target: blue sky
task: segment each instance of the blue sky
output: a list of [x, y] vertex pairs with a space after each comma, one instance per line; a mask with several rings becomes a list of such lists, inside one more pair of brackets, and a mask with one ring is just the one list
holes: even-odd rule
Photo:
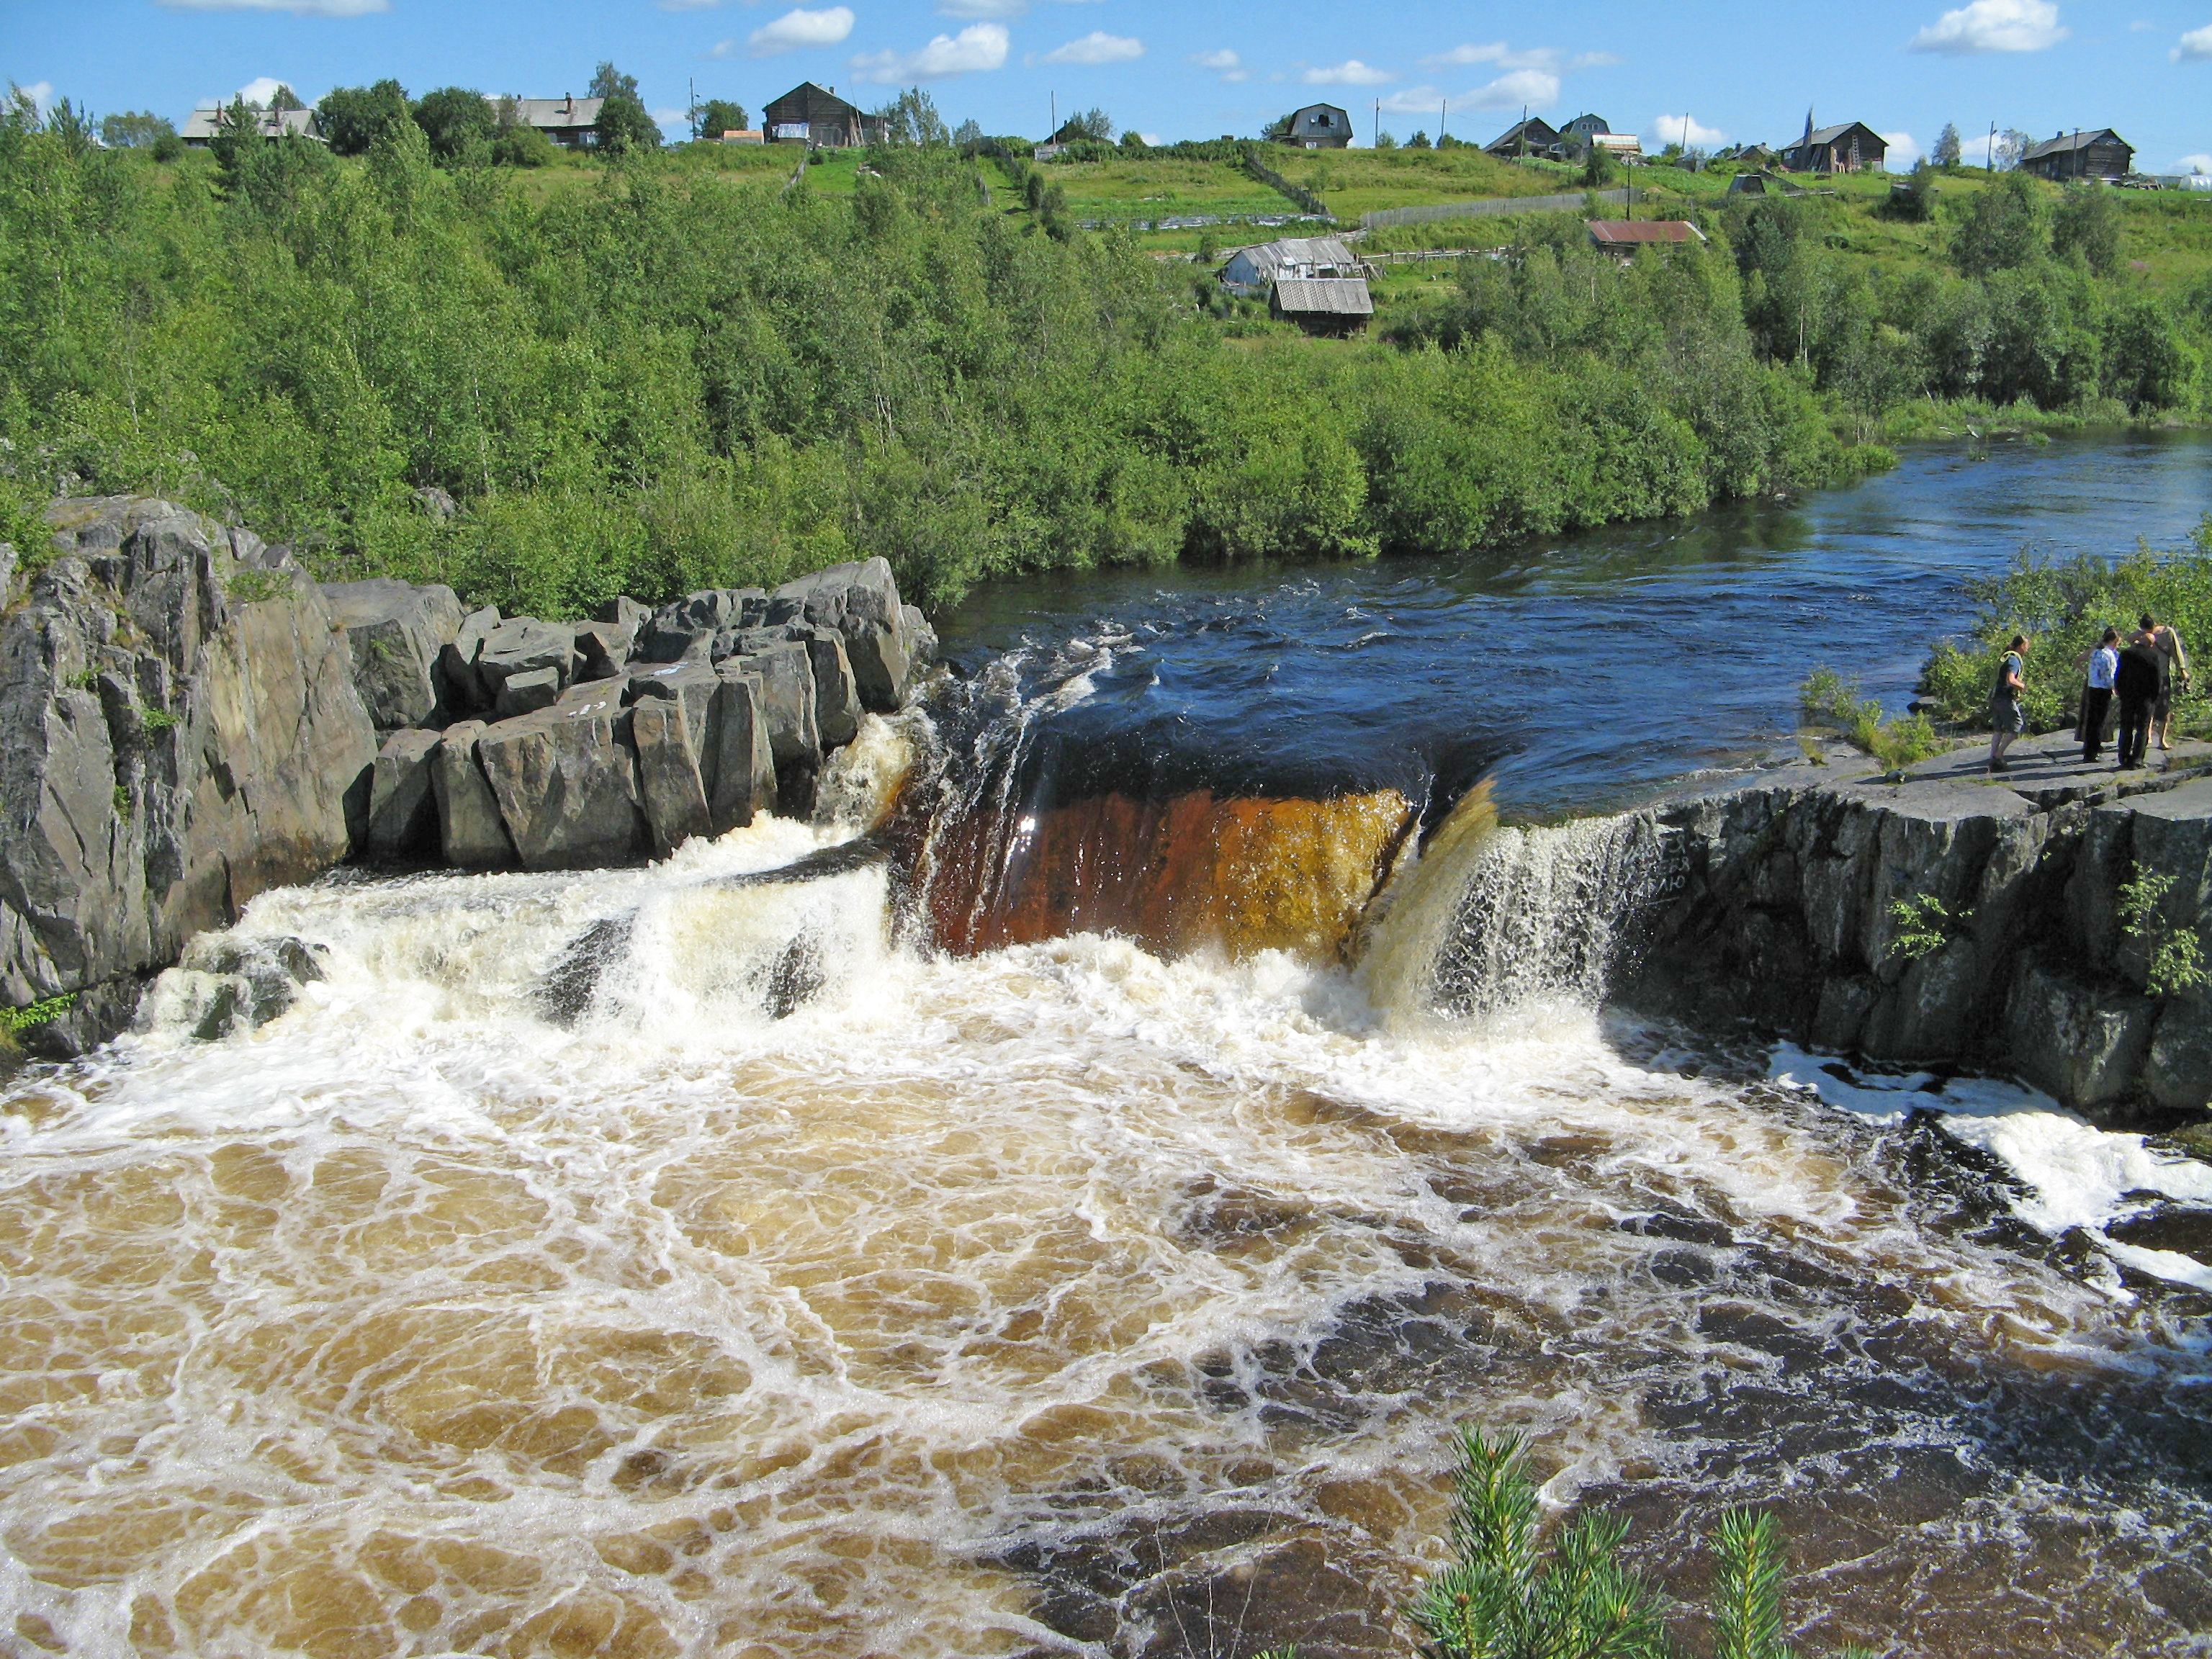
[[1382, 6], [1280, 0], [1270, 6], [1193, 4], [1185, 0], [0, 0], [0, 73], [44, 97], [67, 95], [100, 112], [143, 107], [180, 119], [195, 104], [282, 79], [312, 101], [330, 87], [394, 76], [416, 94], [445, 83], [532, 95], [581, 93], [601, 58], [638, 76], [647, 103], [678, 137], [688, 92], [734, 98], [751, 111], [805, 78], [872, 106], [903, 84], [924, 84], [952, 123], [972, 115], [986, 130], [1042, 136], [1054, 95], [1060, 112], [1099, 105], [1121, 125], [1167, 139], [1250, 132], [1282, 110], [1322, 100], [1352, 109], [1364, 143], [1376, 121], [1399, 135], [1437, 130], [1443, 104], [1455, 134], [1487, 140], [1528, 106], [1556, 121], [1589, 108], [1651, 144], [1689, 132], [1703, 143], [1794, 137], [1810, 104], [1823, 123], [1858, 118], [1910, 149], [1928, 147], [1948, 119], [1978, 143], [1992, 122], [2041, 137], [2075, 126], [2117, 126], [2148, 170], [2212, 169], [2212, 0], [1860, 0], [1851, 6], [1775, 6], [1771, 0], [1709, 0], [1694, 15], [1609, 0], [1558, 0], [1541, 9], [1406, 0]]

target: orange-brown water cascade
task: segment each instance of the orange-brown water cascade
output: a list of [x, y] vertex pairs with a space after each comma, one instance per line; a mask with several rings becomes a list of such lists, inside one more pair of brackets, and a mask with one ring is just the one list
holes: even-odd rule
[[1022, 819], [1007, 842], [1006, 826], [975, 815], [939, 829], [927, 890], [933, 938], [961, 955], [1086, 933], [1118, 934], [1172, 955], [1212, 948], [1236, 957], [1278, 948], [1325, 960], [1341, 957], [1364, 908], [1389, 871], [1414, 820], [1414, 806], [1395, 789], [1319, 800], [1216, 796], [1203, 790], [1156, 802], [1113, 793], [1042, 810]]

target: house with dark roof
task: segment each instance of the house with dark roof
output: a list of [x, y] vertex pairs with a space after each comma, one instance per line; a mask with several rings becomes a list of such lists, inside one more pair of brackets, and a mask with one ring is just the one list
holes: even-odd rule
[[1561, 133], [1540, 118], [1529, 117], [1514, 124], [1484, 148], [1486, 153], [1498, 159], [1560, 159], [1565, 154]]
[[2110, 128], [2061, 134], [2029, 148], [2021, 158], [2020, 167], [2038, 176], [2057, 182], [2087, 179], [2117, 180], [2133, 173], [2134, 149]]
[[1694, 225], [1684, 221], [1632, 221], [1601, 220], [1585, 222], [1593, 246], [1600, 251], [1630, 258], [1641, 248], [1651, 246], [1702, 245], [1708, 240]]
[[1339, 106], [1316, 103], [1294, 112], [1283, 131], [1274, 135], [1275, 142], [1307, 149], [1348, 148], [1352, 139], [1352, 125], [1348, 112]]
[[885, 122], [835, 94], [834, 88], [827, 88], [805, 82], [769, 104], [763, 116], [763, 129], [769, 142], [796, 141], [814, 148], [850, 148], [884, 142]]
[[1784, 155], [1784, 163], [1790, 171], [1829, 173], [1883, 171], [1887, 142], [1864, 124], [1856, 122], [1815, 130], [1809, 112], [1804, 135]]

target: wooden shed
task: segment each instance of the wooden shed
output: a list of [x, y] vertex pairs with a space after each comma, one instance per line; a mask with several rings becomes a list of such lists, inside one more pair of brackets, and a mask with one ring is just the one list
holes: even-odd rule
[[1286, 238], [1234, 251], [1224, 264], [1218, 278], [1230, 290], [1256, 296], [1283, 279], [1325, 279], [1366, 276], [1367, 268], [1340, 238]]
[[2064, 132], [2028, 149], [2020, 160], [2021, 168], [2042, 178], [2062, 183], [2084, 179], [2118, 180], [2132, 173], [2134, 149], [2111, 129]]
[[1586, 228], [1594, 246], [1601, 251], [1629, 257], [1642, 247], [1705, 244], [1707, 239], [1694, 225], [1684, 221], [1631, 221], [1601, 220], [1586, 222]]
[[796, 140], [814, 148], [849, 148], [883, 142], [886, 127], [883, 118], [867, 113], [834, 93], [811, 82], [804, 82], [769, 104], [763, 118], [763, 128], [769, 142]]
[[1270, 297], [1270, 314], [1276, 319], [1295, 322], [1309, 334], [1343, 336], [1364, 330], [1372, 319], [1374, 309], [1369, 286], [1364, 276], [1310, 279], [1283, 278], [1274, 283]]

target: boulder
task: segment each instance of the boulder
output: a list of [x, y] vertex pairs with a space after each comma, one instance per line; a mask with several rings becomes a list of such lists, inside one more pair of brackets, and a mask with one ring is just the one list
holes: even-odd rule
[[770, 626], [800, 622], [831, 628], [843, 636], [863, 706], [874, 712], [893, 712], [903, 703], [912, 670], [914, 652], [906, 617], [888, 562], [879, 557], [829, 568], [778, 587], [767, 604], [766, 620]]
[[517, 861], [514, 847], [503, 824], [496, 799], [477, 759], [478, 739], [488, 728], [482, 720], [467, 720], [448, 727], [442, 736], [432, 769], [432, 783], [439, 816], [442, 861], [466, 870], [505, 867]]
[[939, 644], [938, 635], [922, 611], [916, 606], [906, 605], [901, 607], [907, 634], [909, 653], [913, 664], [917, 669], [935, 661], [939, 654]]
[[568, 682], [575, 649], [574, 634], [567, 628], [525, 617], [507, 618], [490, 629], [475, 660], [475, 669], [486, 695], [495, 705], [509, 678], [546, 670], [554, 671], [556, 691]]
[[684, 702], [680, 697], [647, 696], [636, 702], [630, 715], [641, 799], [654, 851], [664, 857], [690, 838], [710, 833], [708, 803]]
[[640, 635], [639, 655], [647, 661], [666, 663], [710, 653], [715, 636], [732, 629], [757, 625], [767, 612], [768, 595], [760, 589], [708, 589], [694, 592], [655, 611]]
[[439, 852], [439, 808], [433, 780], [441, 734], [424, 728], [407, 728], [392, 734], [378, 754], [374, 769], [366, 852], [372, 857], [387, 860], [432, 857]]
[[485, 640], [502, 620], [496, 606], [486, 606], [465, 616], [453, 640], [440, 651], [437, 674], [443, 708], [453, 713], [464, 715], [488, 712], [495, 694], [487, 688], [476, 665]]
[[814, 678], [816, 719], [821, 745], [826, 750], [844, 746], [855, 739], [863, 710], [842, 637], [832, 629], [809, 627], [804, 639]]
[[573, 631], [574, 648], [571, 674], [572, 681], [603, 680], [619, 677], [635, 649], [635, 629], [618, 623], [594, 621], [575, 623]]
[[648, 607], [627, 596], [618, 596], [602, 604], [592, 612], [592, 620], [617, 627], [635, 640], [651, 614]]
[[757, 812], [769, 809], [776, 800], [777, 784], [771, 739], [765, 721], [762, 683], [734, 659], [719, 668], [703, 774], [708, 789], [709, 823], [717, 835], [750, 823]]
[[498, 805], [500, 817], [525, 868], [577, 868], [629, 861], [643, 854], [649, 844], [626, 729], [629, 716], [610, 699], [490, 725], [476, 740], [477, 759]]
[[2172, 998], [2163, 1006], [2149, 1048], [2143, 1074], [2144, 1088], [2154, 1103], [2166, 1109], [2212, 1109], [2212, 997], [2200, 994]]
[[193, 933], [228, 924], [266, 887], [308, 879], [341, 860], [367, 827], [376, 737], [354, 679], [351, 651], [319, 590], [285, 552], [169, 502], [137, 496], [58, 502], [49, 512], [52, 556], [0, 617], [0, 1000], [16, 1005], [137, 978], [168, 963]]
[[2025, 1079], [2072, 1107], [2094, 1107], [2116, 1103], [2128, 1093], [2147, 1056], [2157, 1014], [2155, 1004], [2115, 987], [2092, 985], [2052, 967], [2025, 960], [2016, 972], [2004, 1015], [2005, 1054], [2014, 1069]]
[[508, 676], [500, 689], [495, 705], [495, 719], [505, 720], [551, 708], [561, 696], [562, 689], [561, 678], [554, 668], [544, 667]]
[[441, 704], [437, 665], [443, 648], [455, 641], [463, 623], [463, 611], [453, 590], [443, 586], [418, 586], [392, 579], [322, 585], [322, 594], [336, 624], [346, 631], [352, 658], [354, 683], [375, 726], [381, 731], [419, 724], [430, 719]]
[[807, 645], [804, 641], [786, 640], [763, 644], [745, 653], [726, 659], [725, 665], [738, 664], [740, 672], [757, 678], [762, 689], [763, 711], [778, 771], [794, 767], [819, 768], [823, 747], [816, 714], [816, 678]]

